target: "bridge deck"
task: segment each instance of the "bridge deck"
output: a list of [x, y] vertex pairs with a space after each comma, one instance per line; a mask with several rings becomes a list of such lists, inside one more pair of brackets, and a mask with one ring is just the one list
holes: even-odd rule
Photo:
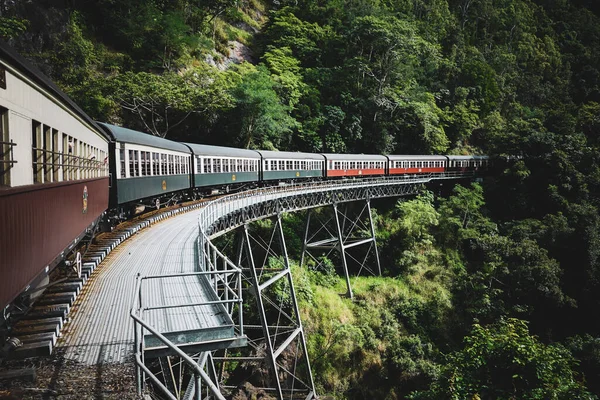
[[[92, 276], [69, 314], [69, 319], [57, 344], [58, 350], [63, 350], [66, 358], [88, 364], [98, 364], [128, 361], [133, 353], [134, 341], [133, 321], [129, 314], [135, 293], [136, 276], [139, 272], [142, 276], [192, 272], [197, 271], [197, 257], [196, 242], [198, 235], [198, 209], [160, 222], [151, 228], [141, 231], [122, 244], [110, 254]], [[197, 338], [202, 331], [218, 329], [225, 322], [221, 308], [213, 306], [199, 306], [174, 309], [149, 311], [148, 320], [162, 332], [171, 332], [182, 338], [187, 334]], [[149, 306], [188, 303], [200, 303], [208, 300], [202, 279], [193, 277], [175, 278], [164, 281], [148, 281], [144, 293]], [[228, 331], [233, 329], [229, 326], [225, 326]]]

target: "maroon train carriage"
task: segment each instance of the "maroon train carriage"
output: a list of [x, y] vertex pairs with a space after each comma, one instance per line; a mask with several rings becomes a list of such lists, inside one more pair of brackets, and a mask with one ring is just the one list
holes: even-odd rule
[[4, 44], [0, 43], [0, 256], [0, 309], [5, 309], [21, 292], [31, 293], [33, 288], [45, 282], [49, 271], [63, 258], [65, 250], [85, 234], [87, 228], [99, 219], [108, 206], [108, 137], [92, 120], [43, 75]]
[[430, 156], [426, 155], [388, 155], [389, 165], [389, 175], [417, 174], [424, 173], [443, 173], [447, 165], [447, 157], [434, 155]]
[[326, 177], [346, 177], [369, 176], [374, 176], [385, 175], [387, 164], [387, 157], [381, 155], [345, 154], [323, 154], [326, 160]]

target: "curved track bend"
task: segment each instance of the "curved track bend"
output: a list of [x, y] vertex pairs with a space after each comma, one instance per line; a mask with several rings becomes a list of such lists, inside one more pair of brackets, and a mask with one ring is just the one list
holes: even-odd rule
[[[281, 212], [317, 207], [326, 204], [369, 198], [396, 196], [414, 193], [414, 186], [429, 182], [434, 179], [449, 179], [469, 177], [473, 175], [453, 175], [439, 174], [425, 177], [421, 176], [401, 179], [372, 179], [325, 182], [314, 184], [293, 185], [257, 190], [225, 197], [209, 203], [209, 207], [195, 210], [168, 219], [138, 233], [115, 249], [95, 272], [77, 300], [70, 314], [70, 320], [56, 346], [63, 350], [66, 358], [88, 364], [121, 363], [131, 360], [134, 346], [134, 332], [130, 309], [133, 302], [137, 275], [160, 275], [193, 272], [198, 270], [198, 257], [196, 246], [199, 235], [199, 221], [207, 240], [244, 223]], [[201, 295], [197, 286], [184, 288], [192, 297]], [[159, 288], [150, 295], [163, 296], [165, 289]], [[402, 189], [412, 185], [412, 190]], [[176, 297], [179, 293], [170, 293]]]

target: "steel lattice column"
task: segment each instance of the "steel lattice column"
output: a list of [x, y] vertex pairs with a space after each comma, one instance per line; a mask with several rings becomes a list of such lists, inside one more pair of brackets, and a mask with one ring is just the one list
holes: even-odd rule
[[[255, 234], [247, 223], [241, 228], [238, 237], [236, 262], [242, 269], [248, 291], [255, 297], [260, 325], [245, 325], [244, 329], [249, 335], [250, 355], [233, 356], [213, 357], [216, 362], [241, 362], [251, 363], [264, 362], [268, 368], [270, 387], [263, 388], [275, 392], [279, 399], [296, 399], [300, 394], [304, 400], [316, 398], [312, 373], [308, 356], [306, 341], [297, 302], [282, 224], [281, 213], [273, 218], [268, 240], [264, 240], [259, 234]], [[277, 299], [277, 293], [289, 294], [289, 303]], [[244, 297], [248, 299], [249, 293]]]
[[[318, 219], [319, 225], [314, 234], [310, 235], [312, 209], [308, 211], [304, 237], [303, 249], [301, 259], [301, 266], [303, 266], [307, 254], [318, 266], [321, 262], [310, 252], [316, 250], [326, 251], [328, 256], [334, 249], [338, 252], [341, 260], [347, 287], [346, 296], [353, 298], [353, 294], [350, 279], [350, 273], [348, 267], [348, 258], [354, 259], [360, 266], [358, 276], [365, 269], [373, 275], [381, 275], [381, 269], [370, 205], [370, 199], [367, 198], [361, 210], [354, 219], [349, 216], [348, 209], [348, 203], [332, 203], [333, 216], [324, 222]], [[367, 250], [363, 259], [359, 260], [351, 256], [347, 250], [362, 245], [369, 245], [369, 249]], [[372, 249], [373, 249], [377, 270], [373, 271], [367, 266], [367, 259]], [[364, 214], [368, 216], [368, 225], [362, 221]], [[335, 231], [329, 229], [333, 221]], [[365, 237], [364, 232], [369, 232], [369, 236]], [[363, 235], [357, 234], [362, 231]]]

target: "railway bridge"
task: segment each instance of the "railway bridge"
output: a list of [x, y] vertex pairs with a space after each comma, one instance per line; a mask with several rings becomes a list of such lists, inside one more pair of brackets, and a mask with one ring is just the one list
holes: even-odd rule
[[[351, 275], [365, 271], [377, 275], [380, 271], [374, 228], [371, 220], [370, 200], [380, 198], [415, 194], [430, 182], [475, 178], [473, 172], [371, 178], [291, 184], [242, 192], [186, 208], [186, 212], [137, 233], [110, 253], [76, 303], [57, 345], [69, 359], [93, 365], [134, 361], [138, 388], [140, 394], [149, 383], [168, 399], [222, 398], [233, 389], [225, 384], [227, 375], [235, 366], [262, 371], [263, 390], [280, 399], [314, 399], [316, 395], [305, 338], [294, 288], [282, 222], [282, 213], [308, 210], [302, 255], [310, 258], [315, 251], [338, 251], [347, 287], [346, 296], [352, 297]], [[370, 262], [361, 261], [359, 271], [349, 271], [350, 248], [366, 246]], [[316, 227], [310, 210], [321, 207], [332, 207], [332, 220]], [[273, 222], [265, 225], [272, 232], [268, 240], [253, 234], [252, 222], [267, 219]], [[345, 214], [345, 205], [355, 202], [362, 210], [356, 219]], [[234, 249], [227, 253], [222, 246], [232, 240]], [[288, 301], [283, 301], [276, 293], [287, 293]]]

